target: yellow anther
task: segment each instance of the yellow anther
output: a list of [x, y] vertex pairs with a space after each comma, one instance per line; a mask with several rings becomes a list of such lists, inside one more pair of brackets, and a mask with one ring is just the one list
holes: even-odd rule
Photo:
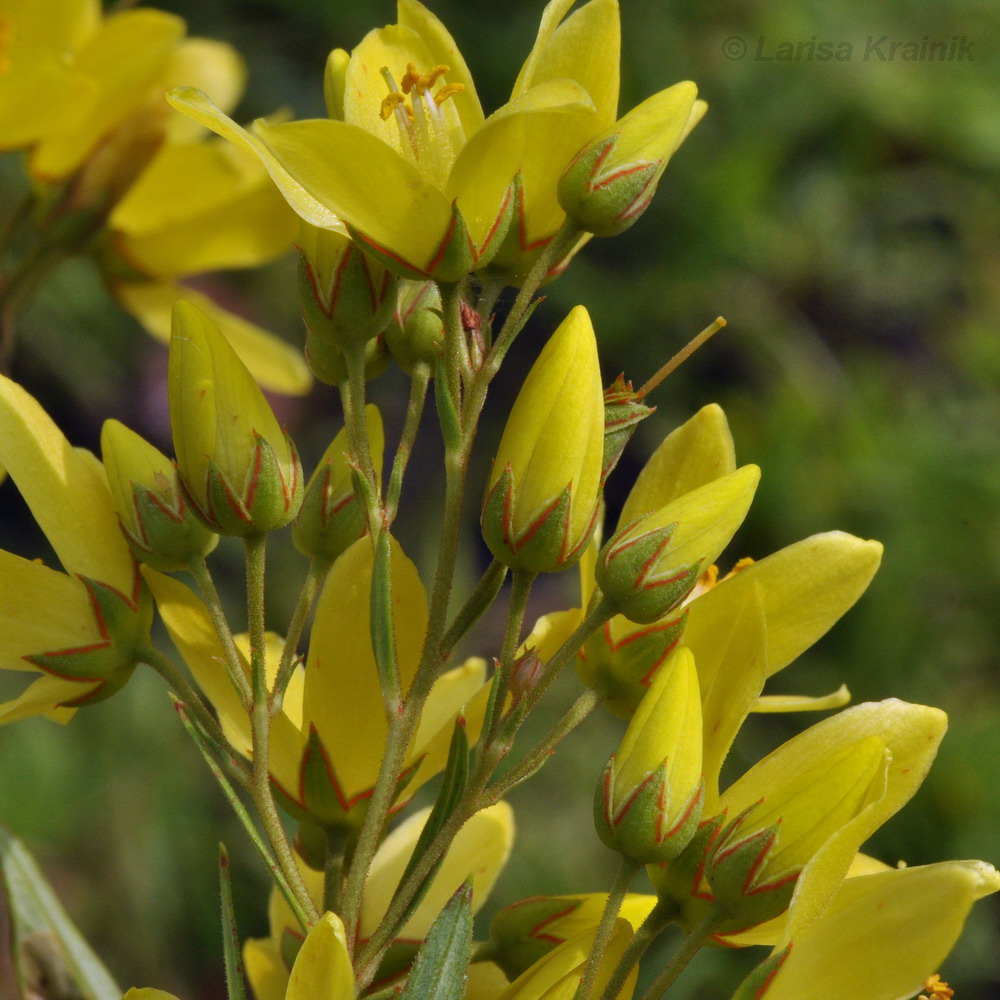
[[947, 983], [942, 980], [939, 974], [934, 974], [925, 981], [924, 989], [928, 991], [928, 995], [922, 994], [918, 1000], [951, 1000], [955, 995], [954, 990], [949, 987]]
[[400, 84], [402, 92], [406, 94], [419, 84], [421, 77], [416, 68], [415, 64], [411, 62], [407, 64], [407, 68], [406, 72], [403, 76]]
[[441, 105], [449, 98], [459, 93], [463, 92], [465, 88], [464, 84], [458, 83], [449, 83], [440, 88], [434, 96], [434, 100], [436, 104]]
[[387, 120], [393, 116], [397, 107], [403, 105], [405, 111], [405, 100], [402, 94], [398, 92], [389, 93], [382, 101], [380, 108], [380, 116], [383, 121]]

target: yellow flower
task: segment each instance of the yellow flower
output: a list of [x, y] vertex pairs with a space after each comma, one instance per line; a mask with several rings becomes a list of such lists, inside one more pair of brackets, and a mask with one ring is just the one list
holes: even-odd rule
[[347, 231], [404, 276], [453, 281], [495, 259], [498, 265], [523, 273], [526, 263], [550, 240], [565, 218], [555, 196], [559, 174], [577, 151], [616, 119], [620, 30], [615, 0], [594, 0], [566, 19], [572, 0], [554, 0], [546, 7], [535, 45], [519, 75], [509, 102], [485, 119], [469, 71], [446, 27], [416, 0], [398, 0], [398, 23], [370, 32], [351, 54], [336, 49], [328, 63], [326, 89], [330, 119], [274, 124], [256, 121], [248, 132], [241, 129], [201, 94], [188, 87], [171, 95], [173, 105], [260, 157], [292, 207], [310, 224]]
[[587, 310], [577, 305], [557, 329], [528, 374], [509, 415], [488, 482], [482, 517], [483, 534], [493, 554], [507, 566], [536, 573], [562, 569], [577, 559], [592, 534], [600, 497], [604, 431], [604, 408], [596, 340]]
[[72, 447], [37, 402], [18, 385], [0, 375], [0, 457], [67, 572], [52, 570], [41, 563], [0, 551], [0, 665], [4, 669], [43, 673], [18, 697], [0, 706], [0, 723], [40, 714], [64, 722], [73, 716], [73, 707], [110, 696], [126, 683], [137, 664], [136, 651], [147, 640], [152, 614], [151, 604], [121, 531], [103, 470], [94, 455]]
[[[301, 945], [290, 973], [286, 973], [280, 993], [257, 993], [258, 1000], [309, 1000], [354, 1000], [354, 977], [343, 924], [337, 915], [327, 912], [312, 926]], [[131, 988], [122, 1000], [178, 1000], [174, 995], [152, 988]]]
[[[404, 973], [441, 909], [467, 879], [472, 878], [472, 911], [477, 912], [485, 903], [510, 852], [514, 833], [513, 812], [504, 801], [477, 813], [459, 831], [425, 895], [393, 942], [380, 970], [379, 981]], [[270, 937], [248, 940], [244, 947], [245, 968], [257, 1000], [282, 1000], [288, 977], [303, 939], [301, 928], [280, 892], [272, 888], [268, 909]], [[375, 855], [365, 887], [360, 918], [359, 937], [363, 942], [377, 929], [429, 815], [429, 807], [407, 818], [383, 841]], [[300, 864], [300, 872], [316, 904], [322, 901], [323, 873]]]
[[[353, 544], [333, 564], [317, 604], [305, 669], [297, 671], [272, 726], [271, 780], [288, 810], [299, 818], [334, 827], [357, 824], [363, 818], [384, 750], [387, 727], [369, 630], [370, 586], [373, 562], [371, 541], [366, 536]], [[222, 651], [204, 605], [184, 584], [147, 569], [143, 570], [169, 633], [200, 685], [217, 710], [226, 733], [239, 751], [250, 757], [251, 744], [248, 717], [221, 666]], [[399, 794], [404, 800], [445, 766], [454, 721], [464, 707], [471, 740], [477, 738], [485, 708], [485, 662], [475, 658], [443, 674], [433, 686], [406, 758]], [[426, 596], [415, 567], [394, 541], [392, 551], [393, 612], [401, 680], [405, 690], [416, 669], [426, 629]], [[267, 657], [269, 683], [277, 670], [277, 656]]]
[[52, 215], [78, 217], [77, 229], [87, 244], [93, 231], [102, 230], [93, 249], [110, 290], [155, 337], [169, 340], [171, 306], [181, 297], [196, 301], [213, 311], [235, 348], [261, 382], [276, 391], [305, 392], [311, 381], [300, 353], [254, 325], [225, 311], [177, 281], [207, 271], [257, 266], [285, 250], [294, 238], [297, 222], [258, 161], [219, 141], [204, 141], [204, 129], [168, 108], [164, 91], [182, 83], [202, 87], [226, 108], [234, 106], [243, 91], [245, 72], [241, 59], [230, 46], [205, 39], [185, 39], [185, 23], [174, 15], [148, 8], [117, 12], [103, 18], [96, 0], [59, 0], [41, 5], [33, 0], [7, 0], [0, 14], [0, 149], [30, 149], [27, 166], [32, 178], [48, 196]]
[[934, 975], [957, 939], [972, 905], [980, 898], [1000, 890], [1000, 874], [993, 866], [981, 861], [948, 861], [926, 866], [888, 870], [845, 880], [822, 917], [793, 929], [765, 962], [750, 974], [734, 995], [734, 1000], [826, 1000], [832, 983], [843, 996], [863, 997], [867, 1000], [893, 1000], [911, 996], [937, 981]]

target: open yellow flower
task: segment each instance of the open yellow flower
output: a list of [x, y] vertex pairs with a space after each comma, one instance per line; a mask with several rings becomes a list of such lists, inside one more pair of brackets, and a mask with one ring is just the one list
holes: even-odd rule
[[0, 551], [0, 669], [42, 672], [18, 697], [0, 706], [0, 723], [40, 714], [64, 722], [73, 716], [73, 707], [109, 696], [126, 683], [136, 666], [136, 650], [147, 638], [153, 610], [120, 527], [102, 466], [92, 454], [72, 447], [38, 403], [18, 385], [0, 375], [0, 457], [67, 572], [50, 569], [41, 563]]
[[173, 92], [170, 102], [200, 122], [257, 155], [294, 209], [312, 225], [346, 231], [403, 276], [453, 281], [495, 259], [501, 266], [518, 270], [548, 242], [566, 217], [555, 196], [561, 171], [580, 148], [614, 122], [618, 98], [620, 30], [616, 0], [593, 0], [567, 18], [573, 0], [552, 0], [544, 12], [538, 38], [517, 79], [510, 101], [489, 117], [484, 117], [469, 71], [446, 27], [416, 0], [398, 0], [398, 23], [370, 32], [350, 54], [336, 49], [328, 65], [326, 89], [330, 119], [273, 124], [259, 120], [248, 131], [240, 128], [201, 93], [189, 88]]
[[[425, 895], [392, 944], [382, 966], [379, 981], [393, 978], [406, 970], [440, 911], [467, 878], [472, 880], [472, 912], [476, 912], [484, 905], [511, 850], [514, 833], [513, 812], [504, 801], [475, 814], [457, 835]], [[270, 937], [248, 940], [244, 947], [245, 968], [257, 1000], [281, 1000], [304, 936], [298, 922], [278, 889], [272, 889], [268, 908]], [[366, 940], [379, 925], [431, 810], [427, 808], [415, 813], [390, 833], [377, 850], [365, 888], [359, 927], [360, 940]], [[323, 873], [300, 864], [301, 874], [315, 902], [320, 905], [323, 892]]]
[[181, 84], [202, 87], [227, 109], [233, 107], [243, 91], [245, 71], [241, 58], [230, 46], [205, 39], [185, 38], [185, 23], [172, 14], [147, 8], [117, 12], [102, 19], [98, 0], [58, 0], [50, 5], [27, 0], [6, 0], [0, 10], [0, 149], [28, 149], [27, 171], [48, 200], [50, 213], [80, 215], [84, 234], [103, 227], [93, 249], [111, 292], [155, 337], [168, 340], [170, 310], [178, 297], [209, 304], [237, 351], [263, 384], [280, 392], [304, 392], [312, 382], [301, 355], [270, 334], [210, 303], [205, 297], [181, 285], [178, 280], [211, 270], [250, 267], [274, 258], [292, 243], [297, 221], [257, 160], [220, 141], [206, 141], [203, 128], [171, 110], [164, 99], [165, 90]]
[[[284, 805], [297, 817], [324, 825], [341, 827], [361, 821], [375, 782], [385, 744], [387, 727], [369, 630], [370, 585], [373, 560], [370, 538], [355, 541], [334, 563], [317, 603], [305, 669], [295, 676], [271, 728], [271, 777]], [[185, 584], [144, 568], [165, 625], [198, 682], [216, 708], [229, 738], [248, 757], [252, 751], [248, 718], [222, 667], [222, 651], [204, 605]], [[474, 658], [440, 676], [431, 691], [412, 742], [398, 792], [405, 799], [445, 766], [452, 728], [464, 705], [471, 738], [475, 740], [485, 707], [484, 688], [485, 662]], [[414, 565], [393, 541], [392, 563], [393, 610], [401, 680], [407, 686], [416, 669], [426, 628], [426, 595]], [[277, 668], [277, 657], [270, 656], [267, 664], [270, 681]]]

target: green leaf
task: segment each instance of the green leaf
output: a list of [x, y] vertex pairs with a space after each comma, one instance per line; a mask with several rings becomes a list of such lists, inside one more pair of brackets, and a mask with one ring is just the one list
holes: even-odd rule
[[472, 934], [472, 914], [471, 910], [472, 884], [469, 879], [456, 893], [438, 916], [415, 960], [400, 1000], [424, 1000], [432, 997], [436, 1000], [462, 1000], [465, 993], [467, 971], [471, 954]]
[[382, 529], [374, 543], [374, 556], [370, 600], [370, 623], [372, 647], [384, 699], [387, 705], [398, 704], [401, 695], [398, 663], [396, 654], [392, 600], [391, 561], [391, 539], [388, 529]]
[[241, 943], [234, 910], [229, 856], [225, 844], [219, 843], [219, 868], [224, 954], [227, 994], [229, 1000], [247, 1000], [244, 979], [244, 972], [241, 954]]
[[304, 930], [309, 927], [309, 922], [268, 845], [262, 837], [242, 800], [216, 760], [216, 753], [224, 752], [201, 728], [194, 717], [189, 715], [182, 702], [176, 702], [175, 706], [186, 728], [201, 752], [220, 787], [243, 825], [276, 884]]
[[0, 861], [11, 927], [10, 932], [19, 990], [22, 996], [43, 994], [51, 1000], [121, 1000], [122, 992], [70, 919], [33, 858], [19, 840], [5, 828], [0, 825]]

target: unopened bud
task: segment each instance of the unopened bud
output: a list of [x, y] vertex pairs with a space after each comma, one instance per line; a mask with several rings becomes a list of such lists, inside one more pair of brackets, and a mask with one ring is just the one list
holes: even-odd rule
[[416, 365], [421, 363], [433, 366], [441, 351], [445, 335], [441, 309], [441, 300], [437, 285], [430, 281], [416, 281], [400, 280], [395, 312], [385, 332], [385, 339], [390, 352], [397, 362], [407, 373], [411, 373]]

